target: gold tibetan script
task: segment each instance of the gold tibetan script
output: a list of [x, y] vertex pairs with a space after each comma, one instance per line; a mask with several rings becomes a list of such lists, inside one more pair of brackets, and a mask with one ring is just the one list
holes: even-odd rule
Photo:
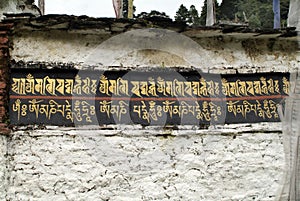
[[281, 93], [280, 88], [280, 83], [282, 83], [282, 90], [285, 94], [289, 94], [290, 83], [286, 77], [283, 77], [282, 80], [262, 77], [254, 80], [244, 80], [228, 81], [228, 79], [224, 78], [219, 82], [202, 78], [192, 81], [183, 81], [176, 79], [171, 81], [158, 77], [155, 79], [149, 76], [147, 80], [140, 81], [128, 80], [119, 77], [116, 79], [109, 79], [105, 76], [101, 75], [98, 80], [87, 77], [83, 78], [78, 75], [73, 79], [51, 78], [48, 76], [41, 78], [35, 78], [33, 75], [29, 74], [23, 78], [12, 78], [11, 91], [18, 95], [50, 95], [54, 96], [67, 95], [94, 95], [98, 94], [108, 96], [114, 96], [129, 97], [133, 95], [140, 97], [215, 97], [222, 95], [229, 97], [261, 96], [264, 95], [277, 95]]
[[186, 79], [175, 77], [165, 77], [161, 74], [141, 73], [129, 78], [120, 73], [99, 75], [94, 73], [81, 75], [68, 74], [64, 77], [57, 74], [53, 76], [43, 73], [30, 73], [13, 75], [11, 79], [10, 103], [11, 115], [16, 123], [32, 122], [43, 123], [43, 121], [51, 122], [84, 123], [99, 123], [103, 121], [108, 123], [125, 122], [128, 117], [133, 118], [132, 122], [149, 124], [153, 122], [161, 123], [164, 118], [171, 123], [193, 118], [199, 122], [221, 122], [226, 116], [226, 122], [278, 121], [279, 117], [277, 109], [280, 101], [290, 93], [290, 83], [288, 75], [276, 74], [240, 75], [236, 78], [231, 75], [223, 75], [218, 78], [211, 76], [202, 77], [192, 74], [186, 74]]

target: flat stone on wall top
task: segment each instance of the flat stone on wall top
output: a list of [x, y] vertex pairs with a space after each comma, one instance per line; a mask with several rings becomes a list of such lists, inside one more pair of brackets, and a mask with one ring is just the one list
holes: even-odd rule
[[[26, 67], [28, 63], [46, 64], [40, 66], [54, 66], [58, 64], [71, 65], [77, 69], [112, 69], [112, 65], [118, 67], [115, 69], [132, 69], [152, 67], [169, 67], [194, 68], [203, 72], [218, 71], [233, 73], [225, 66], [229, 66], [240, 73], [247, 73], [254, 70], [248, 69], [259, 68], [274, 72], [288, 72], [298, 67], [299, 63], [297, 32], [290, 30], [283, 30], [282, 32], [262, 33], [254, 32], [246, 27], [233, 27], [224, 34], [224, 27], [190, 27], [181, 23], [158, 19], [138, 19], [134, 20], [103, 18], [91, 18], [84, 16], [49, 15], [36, 18], [30, 18], [21, 20], [7, 19], [7, 21], [15, 24], [13, 42], [15, 47], [11, 50], [12, 60], [25, 65], [20, 67]], [[239, 70], [247, 66], [247, 70]], [[96, 51], [99, 55], [93, 55]]]

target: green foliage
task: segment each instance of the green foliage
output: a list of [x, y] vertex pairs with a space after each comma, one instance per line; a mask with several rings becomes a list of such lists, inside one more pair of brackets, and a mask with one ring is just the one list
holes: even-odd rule
[[179, 8], [177, 12], [176, 13], [175, 20], [178, 21], [185, 22], [191, 25], [200, 25], [200, 19], [198, 11], [194, 5], [191, 5], [189, 10], [182, 4]]
[[165, 12], [161, 12], [154, 10], [153, 9], [150, 13], [144, 12], [142, 12], [135, 17], [138, 18], [146, 18], [155, 17], [166, 18], [170, 18]]
[[128, 0], [123, 0], [123, 17], [127, 18], [128, 16]]
[[190, 18], [190, 14], [187, 8], [182, 4], [181, 4], [177, 12], [176, 13], [175, 20], [178, 21], [184, 22], [188, 22], [189, 18]]
[[[228, 20], [238, 22], [246, 22], [247, 18], [250, 28], [260, 28], [264, 29], [273, 27], [273, 21], [274, 17], [273, 10], [273, 0], [223, 0], [220, 6], [221, 13], [220, 18], [222, 20]], [[286, 26], [286, 22], [288, 14], [289, 4], [289, 0], [280, 0], [281, 8], [281, 18], [283, 26]]]
[[221, 19], [227, 20], [231, 20], [235, 19], [235, 15], [238, 11], [238, 4], [239, 4], [241, 0], [223, 0], [220, 6]]
[[206, 22], [207, 10], [207, 0], [204, 1], [204, 6], [203, 4], [201, 13], [200, 18], [199, 20], [201, 25], [205, 26]]
[[[230, 21], [238, 23], [248, 23], [250, 28], [261, 29], [269, 29], [273, 27], [274, 14], [273, 13], [273, 0], [223, 0], [221, 4], [222, 5], [218, 5], [217, 0], [215, 0], [216, 14], [217, 20], [223, 20]], [[176, 13], [175, 20], [180, 21], [186, 22], [192, 25], [206, 25], [207, 5], [207, 0], [205, 0], [202, 9], [200, 17], [197, 10], [193, 4], [189, 10], [182, 4]], [[289, 9], [289, 0], [280, 0], [281, 14], [281, 21], [282, 27], [286, 27]]]
[[261, 22], [257, 15], [251, 15], [249, 19], [249, 27], [252, 28], [256, 28], [261, 26]]
[[200, 25], [200, 19], [198, 11], [194, 5], [191, 5], [189, 11], [188, 23], [192, 24], [193, 25]]
[[281, 21], [282, 27], [286, 27], [287, 26], [287, 22], [289, 9], [289, 5], [290, 1], [288, 0], [282, 0], [280, 1], [281, 5], [280, 4], [281, 8]]

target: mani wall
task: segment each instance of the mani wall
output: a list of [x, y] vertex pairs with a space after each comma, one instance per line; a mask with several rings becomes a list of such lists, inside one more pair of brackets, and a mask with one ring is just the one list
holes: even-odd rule
[[173, 68], [185, 70], [192, 69], [201, 73], [232, 74], [238, 76], [242, 74], [279, 72], [284, 73], [295, 73], [299, 64], [297, 33], [290, 30], [279, 32], [253, 32], [245, 27], [230, 26], [206, 28], [195, 28], [161, 19], [136, 20], [96, 19], [83, 16], [79, 17], [50, 15], [37, 18], [10, 18], [2, 21], [0, 28], [1, 56], [1, 64], [0, 91], [2, 98], [0, 110], [1, 129], [0, 142], [0, 200], [203, 200], [207, 201], [222, 200], [238, 201], [242, 200], [273, 201], [280, 193], [284, 183], [285, 161], [282, 127], [281, 122], [265, 123], [198, 126], [188, 125], [168, 126], [116, 125], [63, 127], [44, 125], [33, 125], [13, 126], [9, 124], [8, 108], [9, 74], [12, 68], [36, 69], [121, 70], [141, 70], [146, 72], [154, 68]]

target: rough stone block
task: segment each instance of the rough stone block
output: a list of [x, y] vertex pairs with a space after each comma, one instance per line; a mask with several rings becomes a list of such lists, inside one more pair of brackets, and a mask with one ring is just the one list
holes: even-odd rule
[[4, 45], [8, 43], [8, 38], [6, 37], [0, 37], [0, 44]]
[[6, 82], [1, 82], [0, 80], [0, 89], [5, 89], [7, 86]]

